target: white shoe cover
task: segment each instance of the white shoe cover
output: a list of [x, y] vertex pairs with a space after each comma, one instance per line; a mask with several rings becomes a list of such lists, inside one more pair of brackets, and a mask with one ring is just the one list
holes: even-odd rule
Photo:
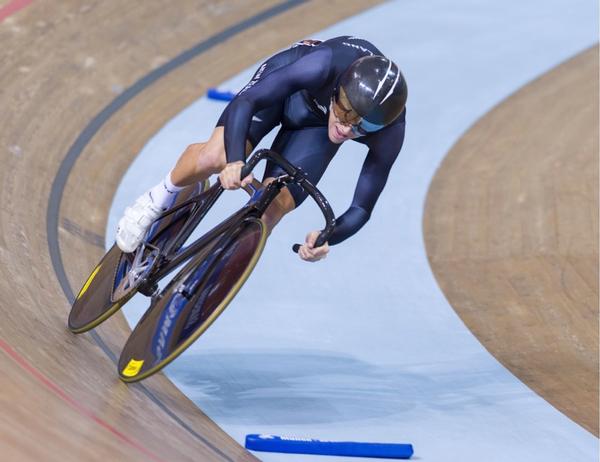
[[136, 200], [133, 206], [126, 208], [124, 215], [119, 221], [116, 236], [116, 241], [119, 248], [126, 253], [130, 253], [134, 251], [142, 241], [146, 233], [152, 224], [163, 211], [160, 207], [156, 206], [152, 200], [148, 191]]

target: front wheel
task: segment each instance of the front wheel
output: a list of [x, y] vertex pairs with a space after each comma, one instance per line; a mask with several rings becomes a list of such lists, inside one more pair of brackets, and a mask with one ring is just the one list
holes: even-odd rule
[[123, 253], [115, 243], [88, 277], [88, 278], [79, 292], [69, 314], [68, 321], [68, 327], [74, 333], [83, 333], [97, 326], [118, 311], [137, 291], [139, 287], [139, 282], [145, 273], [149, 272], [158, 252], [142, 249], [134, 254]]
[[224, 236], [213, 245], [209, 252], [192, 259], [169, 284], [144, 315], [137, 325], [124, 346], [118, 364], [120, 378], [126, 382], [137, 382], [157, 372], [172, 361], [195, 341], [216, 319], [220, 315], [240, 289], [253, 270], [265, 245], [267, 235], [265, 222], [257, 218], [248, 218], [232, 233]]
[[[97, 326], [118, 311], [140, 288], [141, 284], [150, 273], [161, 249], [168, 245], [178, 234], [186, 223], [195, 207], [207, 207], [209, 200], [217, 193], [215, 188], [208, 188], [208, 183], [204, 182], [195, 189], [190, 188], [179, 195], [175, 206], [181, 206], [177, 211], [170, 213], [159, 219], [153, 224], [148, 233], [148, 245], [144, 244], [133, 253], [123, 253], [115, 243], [94, 269], [79, 292], [72, 306], [68, 319], [68, 328], [74, 333], [83, 333]], [[193, 202], [186, 205], [181, 205], [188, 199], [195, 194], [201, 194], [197, 203]]]

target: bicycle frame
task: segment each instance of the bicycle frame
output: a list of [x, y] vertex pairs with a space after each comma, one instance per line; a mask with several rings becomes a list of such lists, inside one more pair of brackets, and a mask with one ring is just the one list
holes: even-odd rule
[[266, 158], [275, 162], [282, 166], [286, 173], [264, 187], [257, 188], [253, 185], [248, 185], [252, 192], [250, 200], [239, 210], [192, 243], [186, 247], [180, 248], [189, 237], [225, 189], [218, 183], [213, 186], [215, 190], [204, 204], [200, 204], [202, 197], [198, 196], [190, 199], [162, 215], [159, 219], [164, 218], [196, 202], [190, 216], [171, 243], [162, 250], [148, 243], [142, 244], [146, 247], [158, 252], [153, 268], [140, 284], [140, 293], [152, 292], [151, 287], [181, 264], [195, 255], [204, 247], [219, 236], [228, 233], [234, 233], [237, 226], [249, 217], [261, 218], [264, 213], [283, 187], [290, 183], [300, 184], [315, 200], [326, 218], [326, 226], [317, 240], [317, 246], [322, 245], [333, 231], [335, 220], [333, 213], [327, 201], [321, 194], [306, 178], [304, 173], [290, 164], [277, 153], [267, 150], [260, 150], [252, 156], [242, 171], [242, 179], [248, 175], [260, 160]]
[[286, 175], [279, 178], [264, 188], [257, 189], [254, 185], [250, 186], [253, 191], [251, 198], [242, 208], [193, 242], [184, 248], [179, 248], [189, 237], [214, 204], [224, 190], [220, 185], [217, 186], [218, 190], [205, 204], [200, 204], [200, 197], [192, 198], [162, 215], [161, 219], [195, 203], [197, 204], [183, 227], [169, 245], [161, 250], [147, 243], [145, 244], [147, 248], [152, 248], [159, 252], [156, 261], [156, 266], [141, 285], [151, 285], [160, 280], [176, 268], [199, 252], [205, 246], [219, 236], [232, 232], [248, 217], [255, 217], [260, 218], [269, 205], [275, 198], [283, 186], [288, 183], [291, 178]]

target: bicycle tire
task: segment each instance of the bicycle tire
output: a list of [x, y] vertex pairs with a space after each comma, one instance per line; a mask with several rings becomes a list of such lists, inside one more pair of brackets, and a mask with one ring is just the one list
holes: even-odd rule
[[[124, 346], [118, 362], [119, 378], [126, 383], [136, 382], [154, 374], [170, 363], [202, 335], [225, 309], [251, 274], [264, 248], [267, 236], [266, 226], [261, 219], [252, 217], [244, 220], [235, 236], [227, 235], [216, 242], [209, 253], [189, 262], [167, 286], [159, 298], [146, 312], [135, 328]], [[195, 289], [193, 293], [188, 293], [187, 289]]]

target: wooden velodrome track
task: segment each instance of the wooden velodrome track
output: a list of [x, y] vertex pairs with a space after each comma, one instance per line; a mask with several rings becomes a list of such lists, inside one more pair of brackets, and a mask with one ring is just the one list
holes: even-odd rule
[[562, 412], [598, 437], [598, 147], [599, 133], [598, 102], [598, 46], [570, 60], [526, 86], [486, 115], [467, 132], [445, 158], [430, 187], [424, 218], [424, 231], [429, 260], [439, 283], [449, 301], [465, 323], [491, 353], [526, 384]]
[[[0, 22], [1, 62], [0, 99], [2, 103], [0, 193], [0, 305], [4, 319], [0, 325], [2, 410], [0, 448], [4, 460], [257, 460], [224, 434], [161, 374], [138, 385], [126, 386], [116, 379], [114, 360], [130, 331], [120, 314], [88, 335], [73, 336], [65, 328], [70, 299], [101, 254], [107, 213], [113, 194], [124, 171], [149, 137], [174, 115], [213, 86], [282, 47], [374, 4], [379, 1], [282, 2], [263, 0], [177, 2], [177, 10], [167, 1], [147, 0], [143, 2], [39, 0]], [[570, 143], [598, 133], [596, 107], [577, 115], [577, 122], [557, 129], [561, 112], [552, 117], [538, 92], [555, 83], [542, 80], [515, 97], [522, 116], [545, 114], [547, 131], [527, 130], [497, 108], [501, 122], [482, 120], [453, 151], [448, 159], [462, 158], [474, 150], [472, 144], [489, 136], [485, 130], [494, 130], [496, 143], [487, 146], [490, 159], [505, 153], [501, 142], [510, 144], [513, 158], [520, 160], [531, 135], [553, 147], [554, 159], [543, 158], [544, 148], [528, 149], [569, 177], [557, 191], [588, 204], [587, 216], [567, 216], [560, 237], [578, 225], [568, 246], [559, 238], [554, 248], [549, 244], [527, 265], [525, 247], [512, 248], [496, 268], [490, 262], [495, 251], [488, 245], [479, 254], [459, 253], [466, 246], [443, 238], [450, 235], [444, 227], [465, 223], [478, 230], [479, 216], [454, 217], [461, 209], [451, 205], [436, 211], [436, 191], [452, 186], [458, 174], [445, 175], [446, 163], [436, 179], [428, 202], [426, 230], [432, 264], [442, 287], [468, 324], [493, 353], [524, 380], [558, 408], [597, 434], [597, 406], [593, 406], [597, 385], [597, 310], [597, 215], [597, 177], [583, 179], [597, 171], [597, 143], [582, 147], [573, 170], [554, 166], [570, 155]], [[480, 262], [486, 261], [488, 275], [501, 266], [517, 277], [518, 299], [511, 300], [509, 315], [495, 311], [492, 301], [506, 296], [503, 288], [480, 283], [465, 270], [463, 283], [450, 271], [458, 262], [481, 276]], [[547, 282], [550, 293], [542, 293], [528, 278], [532, 268], [544, 272], [544, 260], [553, 268], [568, 268], [566, 284]], [[527, 310], [537, 295], [551, 310], [528, 315], [521, 344], [516, 334], [506, 338], [497, 326], [513, 334], [511, 317]], [[561, 366], [574, 358], [582, 361], [569, 369], [588, 393], [569, 393], [575, 386], [546, 358], [548, 345]], [[588, 81], [591, 64], [567, 67], [561, 71], [562, 79]], [[500, 160], [481, 165], [493, 180], [512, 173]], [[460, 307], [470, 307], [475, 302], [487, 308], [476, 313], [479, 324], [469, 322]], [[531, 192], [532, 208], [522, 211], [525, 218], [545, 198], [543, 186]], [[558, 324], [569, 326], [561, 344], [548, 328]], [[519, 152], [511, 141], [518, 129], [525, 147]], [[509, 181], [500, 197], [509, 201], [515, 190]], [[585, 300], [584, 305], [552, 302], [563, 298]], [[470, 194], [480, 195], [479, 190], [468, 191], [457, 202], [466, 203]], [[597, 65], [591, 88], [597, 102]], [[527, 235], [532, 242], [539, 228], [530, 228]], [[458, 169], [463, 178], [472, 174], [463, 166]], [[575, 207], [564, 201], [566, 211], [576, 214]], [[178, 67], [167, 67], [181, 56]], [[177, 153], [167, 153], [169, 165]], [[535, 160], [528, 164], [535, 175]]]

